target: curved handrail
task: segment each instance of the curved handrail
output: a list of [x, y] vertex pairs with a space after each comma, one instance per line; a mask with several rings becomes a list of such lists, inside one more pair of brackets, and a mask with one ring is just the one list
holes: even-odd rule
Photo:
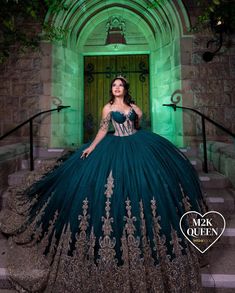
[[34, 170], [33, 150], [33, 120], [37, 117], [41, 115], [46, 113], [55, 111], [59, 112], [63, 109], [71, 107], [69, 106], [65, 106], [59, 105], [57, 108], [43, 111], [36, 114], [31, 117], [14, 128], [6, 133], [4, 135], [0, 136], [0, 140], [2, 140], [17, 130], [23, 126], [28, 123], [30, 124], [30, 169], [31, 171]]
[[202, 117], [206, 118], [205, 119], [213, 124], [219, 128], [224, 131], [228, 134], [235, 138], [235, 134], [233, 133], [229, 130], [220, 124], [216, 122], [207, 116], [195, 109], [187, 107], [184, 107], [178, 106], [174, 104], [163, 104], [163, 106], [167, 106], [172, 107], [176, 112], [176, 108], [179, 108], [193, 111], [194, 112]]
[[220, 124], [210, 118], [197, 110], [192, 108], [186, 107], [178, 106], [175, 104], [163, 104], [163, 106], [165, 106], [172, 107], [175, 112], [177, 108], [188, 110], [189, 110], [201, 116], [202, 127], [203, 143], [203, 147], [204, 161], [203, 168], [206, 174], [207, 173], [208, 173], [207, 154], [206, 140], [205, 121], [206, 120], [208, 121], [228, 134], [234, 138], [235, 138], [235, 134]]

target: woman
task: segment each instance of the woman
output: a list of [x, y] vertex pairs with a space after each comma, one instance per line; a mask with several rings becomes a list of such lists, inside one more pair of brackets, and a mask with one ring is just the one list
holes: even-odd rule
[[[28, 292], [44, 291], [49, 292], [158, 292], [201, 292], [199, 266], [195, 250], [182, 235], [179, 226], [180, 217], [189, 210], [203, 211], [203, 200], [197, 176], [190, 163], [172, 143], [156, 134], [142, 130], [137, 130], [135, 126], [142, 115], [142, 111], [131, 99], [128, 84], [124, 78], [118, 77], [111, 82], [111, 100], [104, 106], [99, 130], [93, 142], [84, 145], [66, 161], [27, 189], [17, 193], [17, 199], [21, 198], [21, 204], [11, 211], [7, 211], [2, 219], [1, 230], [7, 234], [11, 234], [9, 258], [8, 262], [11, 279], [16, 288]], [[108, 133], [110, 121], [115, 129], [114, 134]]]

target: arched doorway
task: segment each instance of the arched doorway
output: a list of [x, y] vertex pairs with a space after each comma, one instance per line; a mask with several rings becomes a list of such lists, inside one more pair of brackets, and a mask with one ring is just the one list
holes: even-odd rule
[[[182, 145], [183, 139], [183, 132], [182, 113], [172, 113], [171, 109], [162, 106], [163, 103], [169, 103], [172, 93], [181, 89], [181, 71], [180, 44], [183, 33], [183, 27], [188, 21], [184, 7], [180, 1], [166, 1], [155, 8], [148, 9], [145, 1], [101, 1], [72, 1], [67, 1], [70, 9], [63, 14], [59, 15], [54, 19], [55, 23], [69, 30], [69, 34], [66, 43], [62, 45], [55, 45], [53, 49], [53, 72], [52, 93], [60, 98], [64, 104], [68, 104], [73, 107], [60, 117], [53, 118], [51, 144], [53, 146], [69, 146], [73, 144], [81, 144], [83, 140], [84, 120], [84, 56], [124, 55], [149, 54], [150, 89], [149, 93], [151, 127], [153, 131], [169, 139], [178, 146]], [[120, 15], [126, 21], [127, 45], [116, 52], [113, 48], [105, 47], [105, 25], [111, 15]], [[62, 126], [58, 128], [58, 122]]]
[[86, 142], [92, 140], [97, 133], [103, 106], [107, 103], [109, 99], [110, 83], [113, 78], [120, 75], [127, 79], [130, 84], [130, 93], [133, 99], [138, 106], [141, 107], [143, 113], [141, 125], [143, 129], [150, 129], [150, 110], [149, 87], [149, 59], [147, 54], [130, 54], [128, 55], [115, 55], [93, 56], [85, 56], [84, 59], [85, 76], [84, 83], [84, 141]]

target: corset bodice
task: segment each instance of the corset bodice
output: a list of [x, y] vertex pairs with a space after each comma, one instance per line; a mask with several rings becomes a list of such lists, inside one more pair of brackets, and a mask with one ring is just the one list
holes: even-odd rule
[[137, 115], [133, 108], [131, 108], [127, 115], [123, 112], [119, 111], [111, 111], [111, 120], [114, 127], [115, 131], [114, 135], [119, 136], [127, 136], [132, 134], [136, 132], [136, 130], [134, 127], [134, 122], [136, 118]]

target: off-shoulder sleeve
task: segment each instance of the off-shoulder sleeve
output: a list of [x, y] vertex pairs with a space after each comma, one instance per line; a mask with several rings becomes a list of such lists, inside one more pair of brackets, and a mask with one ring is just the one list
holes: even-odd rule
[[111, 112], [109, 112], [107, 116], [101, 119], [99, 129], [103, 130], [104, 131], [108, 131], [110, 122], [111, 120]]

